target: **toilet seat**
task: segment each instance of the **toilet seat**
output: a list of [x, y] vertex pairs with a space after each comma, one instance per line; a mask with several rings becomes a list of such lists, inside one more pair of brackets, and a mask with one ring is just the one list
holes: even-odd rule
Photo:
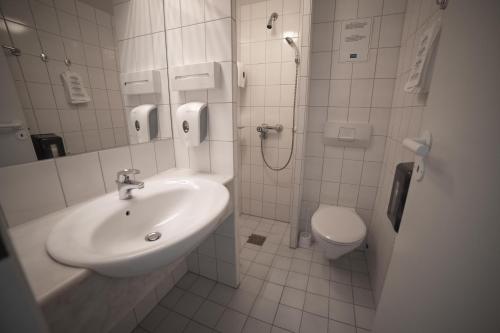
[[328, 242], [340, 245], [348, 245], [357, 243], [366, 236], [366, 227], [363, 221], [352, 208], [340, 207], [325, 205], [321, 205], [312, 216], [311, 223], [312, 227], [316, 234]]

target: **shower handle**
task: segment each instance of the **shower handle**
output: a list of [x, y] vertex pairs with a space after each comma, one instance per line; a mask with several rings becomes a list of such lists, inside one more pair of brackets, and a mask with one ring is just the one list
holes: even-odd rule
[[281, 124], [271, 125], [269, 125], [264, 123], [260, 126], [257, 126], [257, 132], [260, 133], [260, 137], [263, 139], [265, 139], [267, 135], [267, 133], [271, 130], [273, 130], [279, 133], [280, 132], [283, 130], [283, 126]]

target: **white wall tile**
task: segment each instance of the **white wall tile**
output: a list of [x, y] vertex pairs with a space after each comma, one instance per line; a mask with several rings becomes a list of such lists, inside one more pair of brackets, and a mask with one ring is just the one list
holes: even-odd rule
[[231, 0], [205, 0], [205, 20], [209, 21], [210, 20], [214, 20], [222, 18], [231, 17]]
[[136, 179], [141, 180], [154, 175], [157, 173], [156, 160], [155, 152], [154, 143], [147, 143], [143, 144], [130, 145], [130, 149], [133, 168], [140, 170], [140, 174], [135, 176]]
[[226, 18], [228, 19], [219, 20], [206, 23], [206, 61], [231, 61], [231, 18]]
[[106, 190], [106, 192], [111, 192], [117, 189], [115, 182], [117, 178], [117, 172], [124, 169], [132, 168], [132, 163], [130, 151], [130, 147], [121, 147], [113, 149], [105, 150], [99, 152], [99, 156]]
[[55, 159], [56, 164], [66, 201], [68, 206], [87, 200], [105, 193], [105, 188], [99, 160], [98, 153], [84, 154]]
[[9, 226], [11, 227], [60, 209], [65, 208], [65, 202], [58, 176], [54, 160], [43, 161], [20, 165], [2, 168], [0, 170], [0, 181], [2, 185], [0, 192], [0, 202], [7, 219]]
[[182, 0], [181, 3], [181, 18], [183, 26], [191, 25], [203, 22], [204, 20], [204, 0]]
[[213, 173], [226, 174], [233, 175], [233, 142], [214, 141], [210, 141], [211, 170]]
[[205, 34], [205, 24], [197, 24], [192, 26], [182, 27], [182, 45], [184, 64], [191, 64], [196, 63], [205, 62], [206, 58], [205, 49], [206, 51]]

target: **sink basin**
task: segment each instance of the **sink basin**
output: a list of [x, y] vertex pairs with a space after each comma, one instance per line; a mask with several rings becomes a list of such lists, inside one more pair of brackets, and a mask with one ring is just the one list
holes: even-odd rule
[[104, 275], [115, 277], [124, 277], [133, 276], [149, 272], [166, 265], [187, 254], [196, 247], [210, 234], [216, 229], [229, 203], [229, 191], [221, 184], [210, 180], [185, 177], [181, 178], [154, 180], [145, 183], [144, 189], [132, 191], [133, 198], [128, 200], [119, 200], [117, 193], [110, 193], [80, 205], [60, 219], [49, 235], [46, 245], [48, 253], [57, 261], [64, 264], [92, 269]]

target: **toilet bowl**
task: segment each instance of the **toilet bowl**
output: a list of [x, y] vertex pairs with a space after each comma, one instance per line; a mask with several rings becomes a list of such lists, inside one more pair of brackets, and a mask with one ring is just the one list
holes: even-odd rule
[[323, 249], [325, 257], [329, 259], [335, 259], [357, 248], [363, 241], [366, 235], [366, 226], [358, 214], [351, 208], [333, 206], [321, 204], [313, 215], [311, 220], [312, 232], [314, 239], [318, 244], [321, 249]]

